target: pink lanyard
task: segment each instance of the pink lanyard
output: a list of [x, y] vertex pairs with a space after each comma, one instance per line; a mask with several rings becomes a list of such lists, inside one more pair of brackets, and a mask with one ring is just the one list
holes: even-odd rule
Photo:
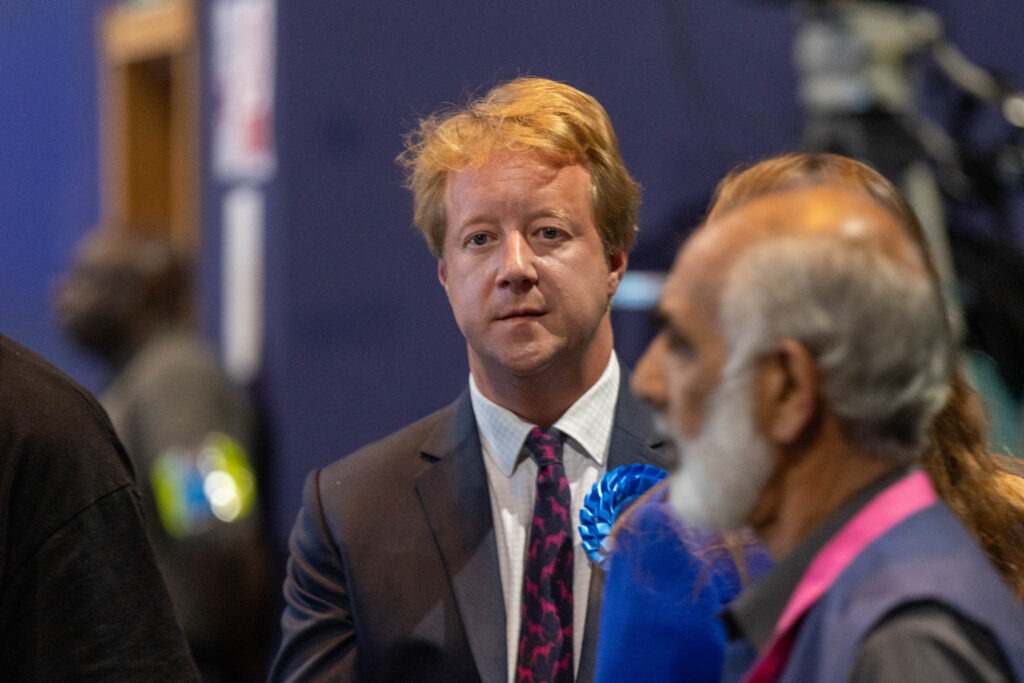
[[910, 516], [935, 502], [936, 495], [925, 472], [918, 471], [908, 475], [880, 493], [855, 515], [816, 555], [798, 584], [773, 632], [772, 639], [765, 652], [744, 679], [744, 683], [772, 683], [778, 679], [787, 661], [795, 639], [795, 626], [801, 618], [830, 587], [840, 575], [869, 544]]

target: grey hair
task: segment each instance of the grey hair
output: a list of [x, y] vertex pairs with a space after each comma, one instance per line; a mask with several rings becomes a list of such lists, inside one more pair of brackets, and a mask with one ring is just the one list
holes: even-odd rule
[[822, 394], [848, 440], [866, 451], [907, 463], [919, 457], [928, 442], [928, 426], [946, 402], [951, 366], [951, 349], [944, 309], [931, 281], [921, 272], [901, 264], [856, 236], [786, 236], [752, 245], [733, 262], [723, 289], [719, 320], [730, 352], [728, 373], [759, 358], [784, 339], [798, 340], [815, 358], [822, 375]]

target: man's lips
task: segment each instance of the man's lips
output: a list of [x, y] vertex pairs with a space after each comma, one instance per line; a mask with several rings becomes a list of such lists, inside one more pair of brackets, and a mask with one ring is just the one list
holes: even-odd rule
[[539, 317], [545, 314], [545, 311], [537, 309], [517, 309], [503, 313], [497, 317], [497, 320], [509, 320], [527, 318], [534, 318]]

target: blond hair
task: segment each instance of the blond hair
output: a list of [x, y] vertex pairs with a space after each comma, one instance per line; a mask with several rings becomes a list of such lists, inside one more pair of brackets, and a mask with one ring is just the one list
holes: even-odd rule
[[534, 154], [554, 166], [582, 164], [591, 175], [591, 200], [595, 221], [607, 254], [626, 252], [634, 245], [640, 194], [639, 186], [629, 174], [619, 153], [617, 138], [606, 111], [593, 97], [562, 83], [535, 77], [520, 77], [495, 87], [482, 97], [471, 100], [465, 107], [434, 114], [421, 120], [416, 128], [405, 137], [405, 149], [396, 161], [406, 170], [406, 185], [414, 195], [414, 223], [424, 236], [433, 255], [442, 258], [447, 220], [444, 198], [448, 175], [453, 172], [482, 166], [496, 154], [505, 152]]

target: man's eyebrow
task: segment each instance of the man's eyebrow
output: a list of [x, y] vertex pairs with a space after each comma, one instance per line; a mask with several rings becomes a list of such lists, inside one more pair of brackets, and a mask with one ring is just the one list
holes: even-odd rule
[[532, 217], [533, 219], [542, 218], [556, 218], [564, 221], [574, 228], [578, 225], [576, 222], [568, 212], [560, 208], [545, 208], [536, 211]]
[[482, 213], [469, 216], [455, 227], [460, 230], [470, 227], [474, 227], [480, 225], [487, 225], [492, 224], [496, 221], [488, 215]]
[[675, 324], [669, 315], [661, 309], [657, 308], [651, 312], [650, 317], [651, 321], [656, 327], [659, 335], [663, 335], [670, 347], [678, 349], [688, 349], [692, 348], [693, 343], [688, 333]]

